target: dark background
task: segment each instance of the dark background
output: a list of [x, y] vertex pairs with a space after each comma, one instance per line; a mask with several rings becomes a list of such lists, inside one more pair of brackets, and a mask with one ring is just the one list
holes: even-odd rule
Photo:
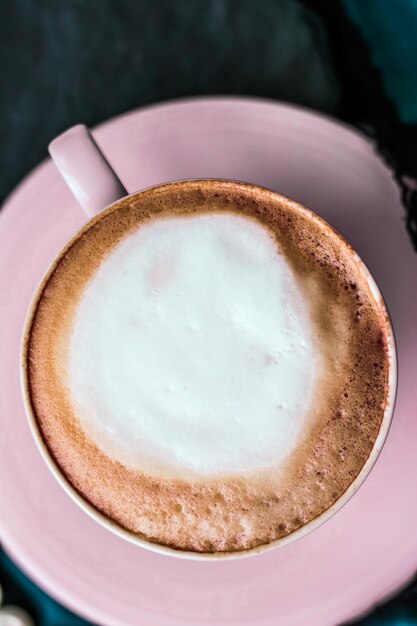
[[[0, 202], [45, 155], [48, 142], [67, 127], [80, 122], [92, 126], [114, 115], [142, 105], [180, 97], [209, 94], [253, 95], [288, 101], [326, 112], [362, 129], [373, 138], [402, 190], [405, 224], [412, 240], [416, 238], [417, 202], [417, 0], [24, 0], [0, 0]], [[0, 581], [5, 593], [5, 602], [24, 606], [39, 626], [70, 626], [84, 624], [42, 593], [0, 551]], [[359, 624], [363, 626], [389, 625], [402, 626], [417, 625], [417, 582]]]

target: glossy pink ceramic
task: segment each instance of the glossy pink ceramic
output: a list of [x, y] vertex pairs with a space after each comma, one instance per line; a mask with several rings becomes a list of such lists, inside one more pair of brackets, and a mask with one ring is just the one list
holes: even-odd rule
[[128, 193], [100, 150], [86, 125], [79, 124], [69, 129], [50, 143], [49, 152], [65, 181], [84, 210], [87, 216], [92, 216]]
[[0, 217], [0, 273], [1, 315], [0, 446], [1, 537], [12, 556], [53, 595], [90, 619], [103, 624], [149, 625], [214, 623], [218, 626], [229, 624], [326, 626], [339, 623], [361, 612], [406, 580], [413, 573], [417, 559], [417, 503], [413, 495], [417, 485], [417, 457], [415, 453], [417, 393], [413, 375], [416, 370], [417, 262], [405, 232], [398, 194], [389, 174], [364, 138], [329, 120], [291, 107], [257, 101], [212, 99], [177, 103], [140, 111], [107, 123], [93, 134], [128, 190], [180, 178], [217, 177], [245, 180], [276, 189], [317, 211], [349, 239], [375, 275], [391, 312], [398, 345], [400, 372], [396, 414], [385, 448], [368, 480], [343, 510], [316, 531], [294, 543], [252, 559], [211, 564], [176, 560], [133, 547], [96, 524], [71, 502], [49, 474], [32, 441], [21, 404], [19, 384], [19, 349], [21, 328], [33, 291], [51, 259], [83, 222], [84, 216], [51, 163], [42, 164], [11, 196]]
[[[137, 536], [112, 523], [77, 492], [63, 474], [45, 445], [33, 412], [27, 388], [27, 376], [25, 363], [22, 368], [22, 389], [25, 406], [33, 436], [44, 459], [52, 473], [69, 496], [91, 517], [110, 531], [136, 545], [161, 554], [198, 561], [237, 559], [258, 555], [289, 543], [304, 536], [321, 525], [342, 508], [357, 491], [369, 474], [379, 456], [389, 431], [394, 409], [397, 381], [397, 367], [394, 335], [391, 328], [387, 343], [390, 351], [390, 376], [389, 381], [390, 391], [384, 415], [378, 435], [370, 455], [356, 478], [338, 500], [320, 515], [286, 537], [246, 551], [216, 554], [177, 550], [144, 540]], [[104, 208], [128, 193], [100, 150], [91, 133], [84, 125], [79, 124], [66, 131], [55, 139], [49, 146], [49, 151], [55, 164], [69, 187], [87, 215], [99, 214]], [[351, 251], [367, 277], [376, 299], [382, 302], [382, 297], [373, 278], [356, 253]], [[300, 207], [313, 220], [320, 219], [309, 211]], [[31, 325], [32, 309], [31, 306], [26, 326]], [[39, 298], [38, 291], [34, 298], [35, 304]], [[42, 282], [38, 289], [43, 289]]]

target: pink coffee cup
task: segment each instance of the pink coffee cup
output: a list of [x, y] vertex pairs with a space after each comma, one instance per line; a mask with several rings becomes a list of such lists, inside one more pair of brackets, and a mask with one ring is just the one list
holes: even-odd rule
[[[149, 542], [120, 527], [102, 514], [83, 498], [79, 494], [70, 483], [55, 462], [43, 439], [31, 406], [28, 388], [26, 364], [23, 359], [22, 372], [22, 387], [25, 406], [31, 430], [37, 445], [48, 467], [63, 488], [76, 504], [96, 521], [106, 528], [120, 537], [134, 544], [162, 554], [190, 559], [208, 561], [240, 558], [261, 553], [282, 546], [302, 537], [318, 527], [340, 510], [356, 492], [368, 476], [380, 453], [387, 437], [393, 415], [397, 385], [397, 359], [393, 329], [389, 323], [388, 334], [388, 341], [390, 353], [390, 366], [389, 395], [380, 429], [368, 459], [355, 479], [337, 501], [320, 515], [289, 535], [265, 545], [241, 552], [223, 553], [199, 553], [182, 551]], [[92, 218], [128, 193], [97, 145], [88, 128], [83, 125], [76, 125], [58, 137], [49, 145], [49, 152], [55, 164], [88, 218]], [[376, 283], [366, 266], [355, 252], [351, 251], [367, 279], [376, 300], [384, 304], [382, 296]], [[29, 321], [37, 301], [38, 289], [30, 308], [24, 333], [24, 341], [26, 341]], [[301, 209], [306, 211], [313, 219], [324, 221], [307, 209]], [[346, 245], [342, 237], [341, 242]]]

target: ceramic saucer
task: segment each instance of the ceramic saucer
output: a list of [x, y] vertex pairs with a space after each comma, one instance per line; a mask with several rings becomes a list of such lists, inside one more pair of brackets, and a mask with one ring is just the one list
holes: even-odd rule
[[45, 161], [29, 175], [8, 199], [0, 214], [0, 537], [6, 549], [27, 573], [60, 602], [94, 622], [116, 626], [197, 626], [201, 624], [267, 626], [333, 626], [361, 614], [403, 584], [417, 568], [417, 446], [417, 259], [407, 235], [397, 189], [390, 174], [366, 139], [352, 130], [330, 119], [290, 106], [256, 100], [212, 98], [183, 101], [139, 110], [101, 125], [93, 131], [96, 139], [129, 192], [168, 180], [205, 177], [238, 179], [269, 187], [295, 199], [316, 211], [344, 234], [366, 262], [380, 286], [391, 313], [398, 344], [400, 374], [397, 405], [388, 441], [371, 475], [353, 499], [332, 519], [304, 538], [266, 554], [244, 560], [208, 563], [177, 560], [133, 546], [100, 527], [75, 505], [49, 473], [31, 437], [22, 406], [19, 382], [19, 355], [22, 326], [32, 294], [50, 260], [86, 219], [51, 162]]

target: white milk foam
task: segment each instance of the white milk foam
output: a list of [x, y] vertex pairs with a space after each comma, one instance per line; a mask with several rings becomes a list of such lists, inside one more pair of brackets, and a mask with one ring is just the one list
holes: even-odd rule
[[318, 368], [318, 351], [307, 301], [298, 286], [291, 267], [268, 231], [255, 221], [230, 214], [207, 214], [194, 217], [160, 219], [139, 227], [116, 246], [88, 284], [77, 309], [69, 347], [68, 389], [71, 400], [86, 432], [106, 454], [133, 468], [168, 468], [172, 473], [192, 471], [204, 475], [240, 472], [280, 465], [297, 444], [306, 427]]

